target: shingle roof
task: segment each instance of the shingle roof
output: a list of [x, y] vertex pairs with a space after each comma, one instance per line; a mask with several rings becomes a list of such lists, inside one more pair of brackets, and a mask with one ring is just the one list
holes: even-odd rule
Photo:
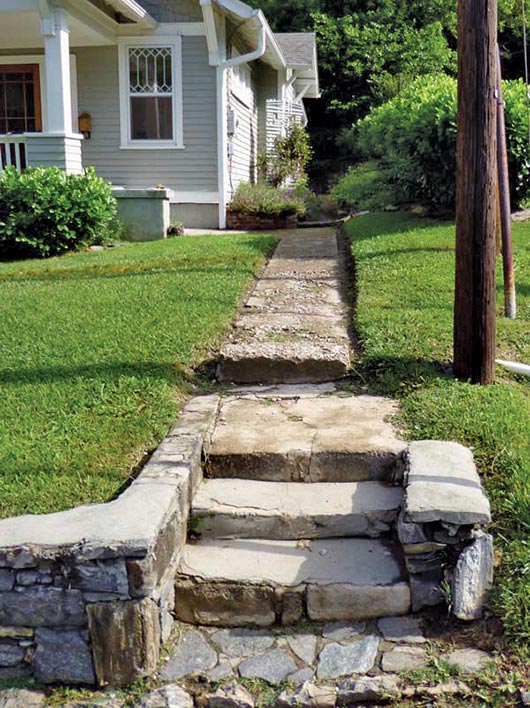
[[312, 32], [306, 33], [275, 33], [275, 37], [286, 59], [288, 66], [309, 67], [313, 66], [316, 39], [316, 35]]

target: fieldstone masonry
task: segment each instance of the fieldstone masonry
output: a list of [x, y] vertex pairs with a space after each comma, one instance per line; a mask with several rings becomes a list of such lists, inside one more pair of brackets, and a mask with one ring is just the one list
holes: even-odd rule
[[404, 455], [403, 476], [402, 482], [405, 490], [403, 507], [398, 519], [397, 533], [402, 546], [410, 580], [412, 607], [414, 612], [428, 606], [438, 605], [443, 600], [442, 583], [444, 579], [450, 582], [454, 615], [461, 619], [470, 620], [481, 617], [487, 591], [493, 582], [493, 538], [484, 532], [484, 527], [491, 522], [490, 506], [481, 484], [471, 450], [455, 442], [437, 441], [417, 441], [409, 444]]

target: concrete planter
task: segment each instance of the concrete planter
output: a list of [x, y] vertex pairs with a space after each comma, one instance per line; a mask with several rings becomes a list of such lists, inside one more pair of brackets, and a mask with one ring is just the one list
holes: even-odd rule
[[125, 239], [136, 242], [158, 240], [166, 238], [170, 224], [170, 191], [165, 189], [133, 189], [113, 188], [112, 193], [117, 200], [118, 216], [125, 228]]

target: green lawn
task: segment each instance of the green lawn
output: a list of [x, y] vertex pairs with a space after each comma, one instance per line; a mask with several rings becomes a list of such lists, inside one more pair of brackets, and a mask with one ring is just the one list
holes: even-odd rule
[[[417, 218], [405, 213], [390, 214], [374, 213], [353, 220], [347, 225], [357, 266], [358, 310], [357, 329], [364, 348], [358, 363], [358, 373], [367, 390], [395, 396], [401, 400], [404, 410], [399, 420], [409, 439], [453, 439], [473, 447], [482, 470], [494, 510], [494, 534], [503, 558], [491, 604], [504, 620], [507, 635], [522, 649], [529, 649], [530, 633], [530, 379], [511, 375], [498, 368], [497, 384], [489, 388], [455, 381], [451, 374], [454, 277], [454, 224]], [[498, 357], [530, 363], [530, 225], [514, 224], [514, 241], [519, 314], [516, 322], [502, 318], [502, 274], [499, 260], [498, 299]]]
[[28, 261], [0, 264], [0, 502], [0, 518], [23, 513], [46, 513], [89, 502], [105, 501], [116, 495], [148, 452], [154, 448], [176, 418], [180, 402], [193, 385], [202, 385], [192, 369], [214, 352], [252, 278], [275, 241], [268, 235], [186, 237], [145, 244], [130, 244], [100, 252], [74, 254], [44, 261]]

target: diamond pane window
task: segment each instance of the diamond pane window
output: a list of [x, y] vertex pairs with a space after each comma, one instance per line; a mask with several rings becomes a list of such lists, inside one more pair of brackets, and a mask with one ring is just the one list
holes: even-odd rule
[[159, 140], [170, 141], [174, 139], [174, 115], [173, 52], [171, 47], [149, 47], [128, 48], [129, 68], [130, 133], [131, 140]]

